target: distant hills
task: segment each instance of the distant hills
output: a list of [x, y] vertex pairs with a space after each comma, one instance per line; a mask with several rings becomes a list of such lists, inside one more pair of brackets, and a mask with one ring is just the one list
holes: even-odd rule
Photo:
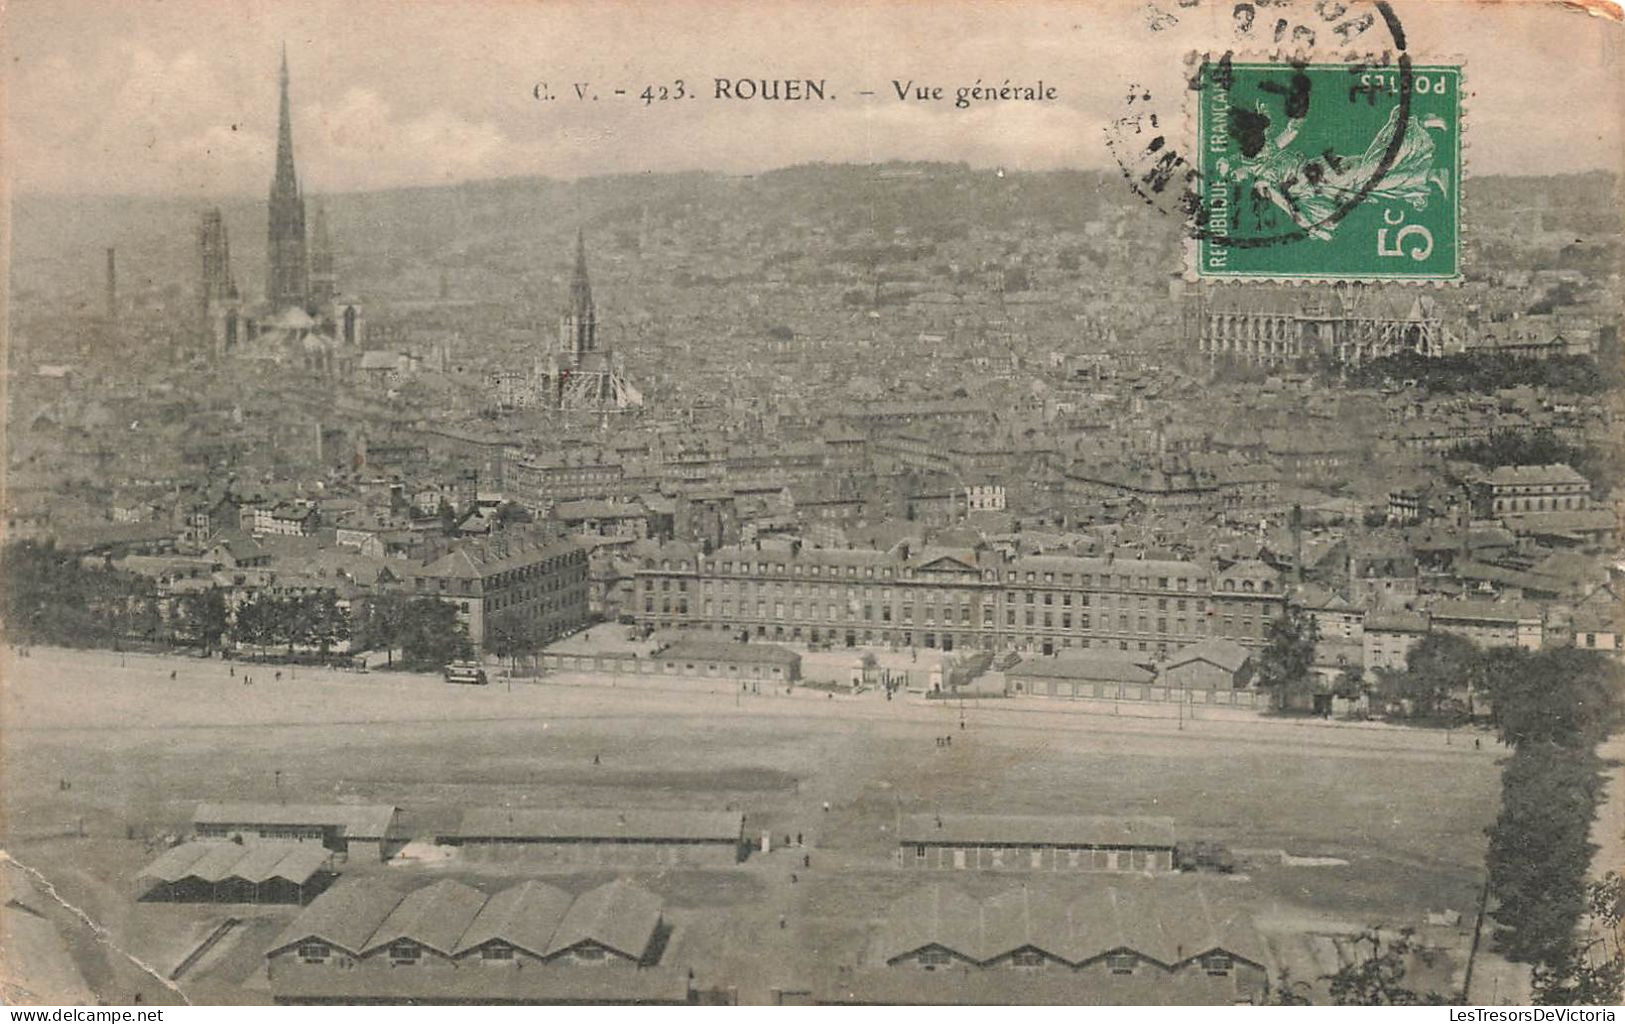
[[[973, 229], [1082, 230], [1092, 222], [1129, 220], [1150, 245], [1171, 242], [1177, 225], [1130, 194], [1116, 170], [1003, 173], [956, 164], [892, 163], [880, 165], [802, 165], [745, 177], [702, 172], [598, 177], [573, 181], [520, 178], [306, 197], [326, 204], [345, 286], [383, 296], [432, 269], [454, 272], [497, 268], [519, 281], [554, 272], [577, 225], [586, 227], [600, 253], [635, 246], [640, 238], [675, 235], [698, 250], [768, 241], [816, 229], [828, 238], [859, 237], [929, 241], [958, 237]], [[13, 199], [12, 285], [19, 301], [70, 296], [99, 303], [105, 247], [118, 248], [123, 293], [190, 294], [196, 277], [195, 234], [200, 210], [219, 204], [230, 235], [234, 273], [246, 292], [257, 293], [264, 267], [265, 207], [263, 198], [74, 197], [21, 194]], [[1576, 224], [1616, 231], [1618, 202], [1613, 175], [1598, 173], [1557, 177], [1480, 177], [1469, 180], [1470, 200], [1479, 209], [1517, 209], [1543, 202], [1548, 210], [1572, 211]]]

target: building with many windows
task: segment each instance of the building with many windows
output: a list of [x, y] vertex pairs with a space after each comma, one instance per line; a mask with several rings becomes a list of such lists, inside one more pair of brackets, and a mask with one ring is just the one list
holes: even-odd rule
[[1566, 464], [1499, 466], [1489, 474], [1482, 487], [1482, 503], [1492, 515], [1535, 512], [1585, 510], [1588, 506], [1591, 483], [1583, 476]]
[[[1208, 569], [1194, 562], [1121, 557], [1025, 556], [1012, 558], [988, 549], [910, 549], [904, 544], [889, 551], [811, 548], [794, 545], [723, 546], [706, 555], [687, 545], [667, 545], [646, 553], [637, 571], [633, 613], [641, 626], [657, 629], [689, 629], [716, 635], [770, 640], [956, 649], [1016, 650], [1051, 654], [1067, 649], [1167, 654], [1211, 635], [1229, 635], [1244, 643], [1262, 644], [1266, 615], [1277, 614], [1285, 596], [1277, 578], [1237, 581], [1238, 590], [1215, 592]], [[1210, 610], [1216, 597], [1230, 611], [1215, 618]], [[1228, 621], [1231, 631], [1213, 627]]]
[[824, 973], [813, 986], [810, 1001], [828, 1004], [909, 1005], [1042, 1004], [1230, 1004], [1262, 1001], [1266, 994], [1268, 951], [1240, 900], [1216, 888], [1176, 879], [1134, 880], [1121, 877], [1068, 887], [1065, 896], [1024, 885], [979, 900], [951, 885], [925, 885], [888, 906], [861, 962]]
[[588, 615], [588, 558], [585, 549], [569, 538], [549, 538], [508, 530], [486, 540], [462, 544], [432, 561], [401, 574], [408, 597], [432, 596], [453, 603], [477, 651], [524, 649], [540, 645], [584, 624]]

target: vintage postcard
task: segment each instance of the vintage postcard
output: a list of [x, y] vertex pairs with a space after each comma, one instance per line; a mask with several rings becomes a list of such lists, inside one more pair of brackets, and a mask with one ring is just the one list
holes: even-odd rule
[[1618, 1005], [1625, 976], [1624, 278], [1625, 32], [1617, 4], [1395, 0], [626, 0], [12, 0], [3, 8], [4, 458], [0, 487], [0, 1001], [43, 1008], [103, 1004], [149, 1022], [196, 1007], [563, 1006]]

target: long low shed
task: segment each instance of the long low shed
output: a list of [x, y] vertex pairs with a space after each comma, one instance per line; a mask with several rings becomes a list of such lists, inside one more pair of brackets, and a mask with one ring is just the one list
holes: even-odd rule
[[589, 809], [517, 810], [498, 808], [477, 808], [466, 811], [457, 831], [437, 836], [439, 844], [463, 847], [524, 847], [530, 853], [560, 860], [618, 864], [659, 863], [737, 863], [744, 855], [744, 815], [737, 812]]
[[138, 877], [144, 901], [302, 903], [322, 892], [335, 876], [330, 851], [312, 845], [290, 844], [244, 844], [209, 842], [187, 842], [164, 852], [142, 871]]
[[947, 814], [914, 814], [904, 819], [899, 830], [897, 862], [904, 868], [981, 870], [1163, 872], [1174, 871], [1174, 827], [1171, 819], [1158, 817], [1028, 816]]
[[625, 881], [612, 882], [577, 895], [532, 879], [491, 894], [450, 878], [407, 890], [392, 880], [374, 878], [340, 883], [300, 914], [266, 952], [266, 974], [276, 1003], [661, 1003], [689, 1001], [688, 972], [662, 963], [669, 935], [659, 897]]
[[245, 842], [269, 841], [319, 844], [331, 851], [381, 860], [387, 855], [387, 844], [395, 838], [399, 809], [389, 805], [226, 803], [205, 803], [198, 806], [193, 818], [194, 834], [201, 839], [235, 839]]

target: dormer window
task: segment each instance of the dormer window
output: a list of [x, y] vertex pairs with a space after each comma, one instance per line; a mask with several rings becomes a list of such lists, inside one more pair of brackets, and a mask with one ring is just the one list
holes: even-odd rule
[[1132, 954], [1116, 954], [1107, 957], [1107, 966], [1110, 972], [1115, 975], [1132, 975], [1135, 970], [1138, 958]]
[[1224, 976], [1230, 974], [1233, 969], [1234, 963], [1233, 959], [1230, 955], [1222, 953], [1212, 953], [1201, 958], [1201, 965], [1204, 971], [1212, 976]]
[[326, 943], [318, 941], [312, 941], [299, 944], [297, 948], [297, 955], [302, 962], [313, 964], [325, 963], [331, 954], [331, 948]]
[[419, 962], [422, 954], [422, 949], [417, 943], [409, 941], [403, 941], [392, 944], [388, 951], [391, 962], [396, 965], [413, 965]]
[[488, 944], [481, 949], [481, 958], [486, 961], [511, 961], [514, 957], [514, 948], [506, 943], [494, 942]]

